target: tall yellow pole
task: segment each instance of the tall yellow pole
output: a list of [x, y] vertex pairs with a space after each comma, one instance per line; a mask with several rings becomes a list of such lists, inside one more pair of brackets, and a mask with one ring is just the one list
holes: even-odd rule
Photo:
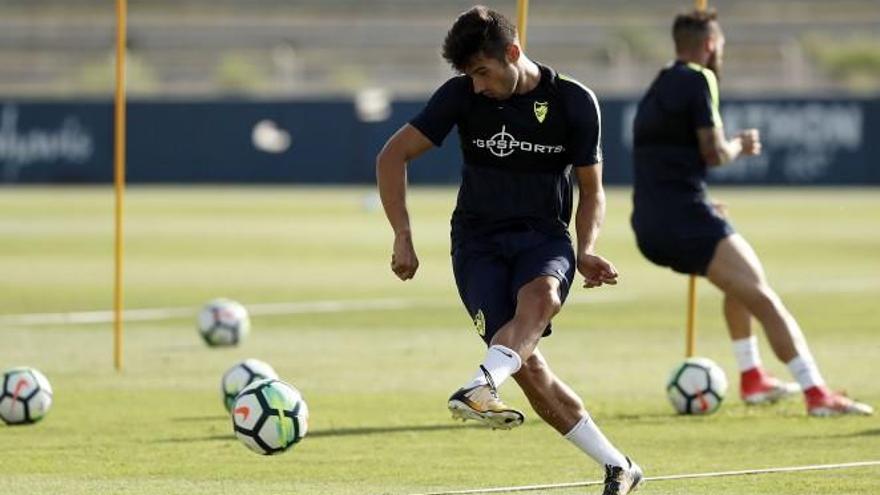
[[687, 308], [688, 306], [687, 317], [686, 350], [686, 357], [693, 357], [695, 353], [695, 335], [696, 329], [695, 325], [696, 313], [696, 276], [692, 274], [689, 276]]
[[517, 9], [517, 30], [521, 47], [525, 50], [527, 42], [527, 21], [529, 4], [529, 0], [518, 0]]
[[123, 366], [123, 312], [124, 302], [123, 269], [124, 251], [123, 222], [125, 183], [126, 105], [126, 76], [127, 0], [116, 0], [117, 26], [116, 55], [116, 69], [114, 147], [115, 218], [115, 262], [114, 285], [114, 365], [117, 371], [121, 371]]
[[707, 10], [707, 0], [695, 0], [695, 9], [699, 11], [703, 11]]

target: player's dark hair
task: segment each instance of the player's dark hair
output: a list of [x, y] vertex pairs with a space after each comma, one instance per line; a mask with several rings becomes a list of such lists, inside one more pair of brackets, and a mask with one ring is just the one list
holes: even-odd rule
[[717, 20], [717, 11], [713, 9], [700, 11], [696, 10], [688, 13], [678, 15], [673, 23], [672, 32], [673, 39], [675, 43], [676, 50], [687, 49], [691, 48], [700, 43], [717, 31], [718, 27]]
[[504, 62], [506, 49], [516, 38], [516, 28], [508, 19], [498, 12], [484, 6], [478, 5], [460, 14], [448, 32], [444, 41], [442, 55], [456, 71], [463, 72], [474, 56], [480, 54]]

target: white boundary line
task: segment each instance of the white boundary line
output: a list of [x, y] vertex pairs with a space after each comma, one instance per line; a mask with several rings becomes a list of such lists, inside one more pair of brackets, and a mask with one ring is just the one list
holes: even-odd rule
[[[728, 471], [646, 477], [644, 481], [661, 481], [686, 479], [724, 477], [776, 473], [798, 472], [802, 471], [844, 469], [849, 468], [880, 466], [880, 460], [847, 463], [782, 467], [758, 469]], [[459, 495], [503, 493], [571, 488], [601, 485], [604, 481], [595, 481], [577, 482], [554, 484], [502, 487], [436, 492], [432, 492], [416, 495]]]
[[[251, 315], [278, 315], [312, 313], [329, 313], [349, 311], [364, 311], [398, 309], [431, 306], [431, 301], [411, 299], [374, 299], [370, 300], [348, 300], [251, 304], [245, 305]], [[107, 323], [113, 321], [113, 311], [86, 311], [82, 312], [21, 314], [0, 315], [0, 325], [26, 325]], [[153, 321], [177, 318], [195, 318], [200, 308], [196, 307], [179, 307], [175, 308], [157, 308], [133, 309], [124, 311], [124, 320], [129, 322], [140, 321]]]
[[[334, 300], [301, 302], [261, 303], [245, 305], [251, 315], [281, 315], [359, 311], [397, 310], [416, 308], [457, 306], [461, 303], [456, 299], [450, 298], [440, 301], [433, 299], [397, 299]], [[67, 325], [108, 323], [113, 321], [114, 313], [107, 310], [54, 313], [12, 314], [0, 315], [0, 325]], [[194, 318], [200, 309], [195, 307], [167, 307], [124, 310], [123, 321], [130, 322], [156, 321], [179, 318]], [[633, 299], [624, 295], [606, 294], [591, 297], [579, 296], [569, 298], [571, 304], [615, 302]]]

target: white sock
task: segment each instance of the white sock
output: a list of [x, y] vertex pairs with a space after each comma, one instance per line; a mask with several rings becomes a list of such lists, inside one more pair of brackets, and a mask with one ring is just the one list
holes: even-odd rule
[[[514, 351], [502, 345], [492, 345], [487, 351], [482, 367], [489, 373], [496, 388], [500, 388], [501, 384], [520, 369], [522, 362], [520, 356]], [[463, 387], [468, 388], [480, 385], [484, 385], [488, 383], [483, 369], [478, 369], [472, 380]]]
[[732, 343], [734, 353], [740, 372], [744, 372], [754, 368], [760, 367], [762, 363], [758, 348], [757, 337], [753, 335], [747, 338], [735, 340]]
[[629, 466], [624, 455], [614, 447], [594, 423], [589, 415], [583, 417], [564, 437], [602, 466], [606, 465], [626, 467]]
[[810, 354], [803, 354], [791, 360], [787, 365], [791, 373], [803, 390], [816, 386], [824, 386], [825, 382], [819, 371], [815, 362]]

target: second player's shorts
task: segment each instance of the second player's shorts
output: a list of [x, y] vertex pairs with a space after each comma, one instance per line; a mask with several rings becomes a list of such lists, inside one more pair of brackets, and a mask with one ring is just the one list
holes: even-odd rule
[[631, 223], [636, 236], [639, 249], [647, 259], [658, 265], [669, 267], [675, 271], [686, 274], [705, 275], [719, 242], [735, 232], [732, 226], [708, 204], [704, 202], [695, 202], [683, 208], [669, 209], [637, 204], [631, 218]]
[[[515, 315], [517, 293], [522, 286], [541, 276], [552, 276], [560, 280], [559, 293], [561, 301], [565, 301], [573, 280], [576, 264], [571, 240], [565, 236], [554, 236], [530, 229], [524, 229], [520, 231], [498, 233], [470, 239], [457, 245], [452, 253], [453, 271], [460, 296], [469, 314], [472, 318], [477, 332], [488, 345], [497, 331]], [[551, 329], [549, 324], [543, 335], [550, 335]]]

